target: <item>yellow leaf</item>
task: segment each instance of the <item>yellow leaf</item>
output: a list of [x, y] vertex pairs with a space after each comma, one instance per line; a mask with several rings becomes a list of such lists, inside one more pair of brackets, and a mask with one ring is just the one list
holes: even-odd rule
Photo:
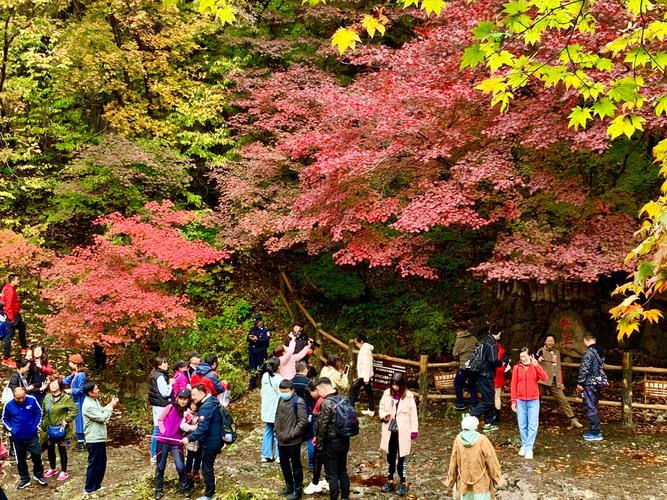
[[424, 11], [430, 16], [430, 14], [435, 13], [436, 16], [439, 16], [442, 10], [446, 8], [446, 4], [444, 0], [422, 0], [420, 8]]
[[337, 48], [340, 54], [343, 54], [347, 49], [355, 50], [357, 42], [361, 43], [361, 40], [355, 30], [341, 27], [333, 34], [331, 41], [331, 46]]
[[643, 319], [651, 323], [656, 323], [660, 320], [659, 319], [663, 317], [663, 315], [661, 311], [656, 309], [649, 309], [651, 310], [647, 310], [642, 313]]
[[374, 17], [369, 15], [365, 15], [362, 21], [362, 25], [366, 30], [370, 37], [373, 38], [376, 31], [383, 35], [384, 35], [386, 29], [382, 22], [378, 19]]

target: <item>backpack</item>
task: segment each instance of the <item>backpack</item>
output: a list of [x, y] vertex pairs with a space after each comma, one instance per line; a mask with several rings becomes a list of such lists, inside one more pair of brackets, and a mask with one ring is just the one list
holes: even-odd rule
[[[314, 437], [313, 426], [311, 415], [308, 415], [308, 421], [305, 429], [302, 435], [303, 442], [311, 440]], [[298, 396], [292, 398], [292, 410], [296, 418], [298, 414], [298, 400], [302, 398]], [[305, 405], [305, 399], [304, 402]]]
[[212, 395], [215, 397], [217, 396], [217, 392], [215, 388], [211, 379], [205, 376], [199, 375], [201, 374], [194, 373], [191, 377], [190, 383], [192, 388], [193, 387], [200, 384], [204, 386], [207, 393]]
[[463, 366], [464, 369], [471, 372], [478, 373], [482, 371], [485, 367], [484, 350], [484, 344], [483, 342], [476, 345], [471, 352], [467, 360]]
[[237, 433], [235, 424], [233, 418], [225, 406], [219, 405], [219, 410], [221, 417], [221, 434], [222, 440], [225, 445], [230, 445], [234, 443], [237, 439]]
[[8, 336], [10, 332], [10, 326], [5, 316], [0, 316], [0, 340], [4, 340], [6, 336]]
[[344, 397], [340, 397], [336, 405], [336, 413], [335, 430], [338, 435], [349, 438], [359, 434], [359, 421], [354, 409], [350, 402]]

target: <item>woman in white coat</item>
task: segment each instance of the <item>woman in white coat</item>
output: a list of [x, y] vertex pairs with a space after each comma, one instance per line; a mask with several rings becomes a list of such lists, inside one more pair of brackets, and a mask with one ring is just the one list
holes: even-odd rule
[[262, 439], [261, 454], [261, 462], [269, 462], [278, 458], [277, 442], [275, 436], [275, 417], [280, 395], [280, 383], [283, 379], [278, 373], [278, 368], [280, 363], [279, 359], [274, 357], [268, 360], [266, 364], [266, 370], [261, 379], [261, 417], [265, 427]]
[[373, 417], [375, 413], [375, 404], [372, 386], [373, 368], [373, 352], [374, 346], [368, 343], [367, 337], [363, 334], [357, 334], [355, 338], [355, 345], [359, 351], [356, 364], [357, 378], [350, 387], [349, 398], [351, 405], [354, 406], [359, 395], [360, 390], [364, 387], [368, 402], [368, 409], [361, 412], [362, 414]]
[[380, 448], [387, 453], [388, 473], [388, 479], [382, 488], [382, 492], [388, 493], [394, 489], [394, 472], [398, 472], [400, 483], [396, 490], [397, 495], [404, 496], [407, 492], [407, 471], [408, 459], [411, 449], [411, 442], [418, 438], [418, 414], [414, 395], [407, 389], [405, 375], [401, 373], [397, 373], [393, 376], [390, 388], [384, 391], [379, 408], [379, 416], [382, 421], [382, 434]]

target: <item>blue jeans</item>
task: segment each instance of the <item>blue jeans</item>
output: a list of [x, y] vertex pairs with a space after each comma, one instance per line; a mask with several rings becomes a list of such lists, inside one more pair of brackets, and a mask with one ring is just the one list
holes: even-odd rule
[[261, 454], [261, 458], [273, 459], [278, 457], [277, 439], [276, 441], [274, 430], [275, 430], [274, 423], [265, 423], [265, 427], [262, 439]]
[[532, 451], [536, 437], [539, 424], [539, 415], [540, 403], [539, 398], [535, 400], [517, 400], [517, 417], [519, 430], [522, 446], [526, 451]]
[[310, 439], [306, 441], [306, 447], [308, 462], [308, 468], [309, 470], [313, 470], [314, 466], [314, 459], [315, 447], [312, 442], [312, 439]]
[[156, 483], [156, 494], [163, 492], [164, 474], [167, 464], [167, 460], [170, 453], [173, 458], [174, 464], [178, 474], [181, 491], [184, 492], [188, 490], [188, 482], [185, 473], [185, 466], [183, 458], [183, 451], [182, 446], [176, 445], [172, 445], [168, 443], [158, 442], [158, 448], [155, 479]]
[[159, 432], [159, 428], [158, 426], [154, 426], [153, 428], [152, 435], [150, 452], [150, 456], [155, 458], [157, 454], [157, 450], [158, 442], [156, 438], [157, 437]]

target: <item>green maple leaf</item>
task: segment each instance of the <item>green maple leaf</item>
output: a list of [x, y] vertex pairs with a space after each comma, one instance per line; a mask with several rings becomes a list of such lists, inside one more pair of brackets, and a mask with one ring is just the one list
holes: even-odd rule
[[655, 107], [655, 113], [658, 117], [659, 116], [664, 113], [667, 114], [667, 94], [664, 94], [658, 101]]
[[593, 104], [592, 108], [594, 114], [601, 118], [608, 117], [613, 117], [616, 111], [616, 107], [608, 98], [604, 98], [599, 101]]
[[580, 127], [585, 128], [588, 121], [593, 119], [592, 118], [591, 108], [585, 107], [580, 107], [578, 106], [573, 108], [569, 116], [569, 120], [568, 127], [574, 127], [576, 131]]
[[477, 24], [477, 26], [471, 30], [471, 31], [475, 38], [481, 41], [485, 40], [488, 38], [490, 38], [496, 27], [494, 23], [486, 21]]
[[485, 60], [485, 56], [480, 48], [479, 44], [475, 44], [465, 49], [462, 58], [460, 65], [460, 69], [463, 69], [467, 67], [475, 67], [481, 63]]

